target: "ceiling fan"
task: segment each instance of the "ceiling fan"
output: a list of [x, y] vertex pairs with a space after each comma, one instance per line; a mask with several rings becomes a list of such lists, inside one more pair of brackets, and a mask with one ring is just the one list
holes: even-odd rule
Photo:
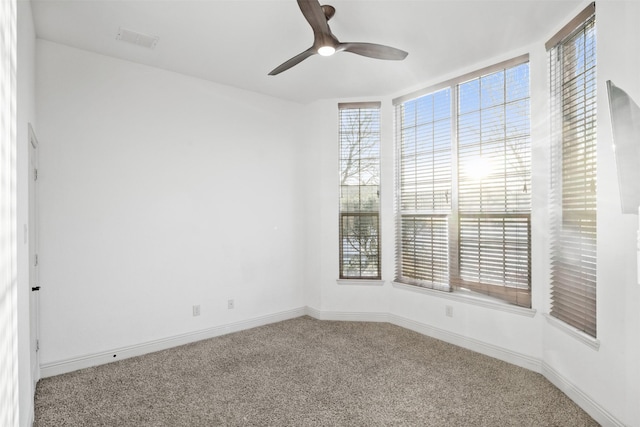
[[317, 54], [324, 56], [330, 56], [337, 52], [345, 51], [372, 58], [387, 60], [402, 60], [409, 54], [405, 51], [391, 47], [377, 44], [356, 42], [342, 43], [334, 36], [329, 27], [328, 22], [335, 14], [335, 7], [328, 5], [320, 5], [318, 0], [297, 0], [299, 6], [304, 16], [312, 28], [314, 35], [314, 44], [308, 49], [288, 60], [270, 72], [269, 75], [276, 75], [296, 65], [311, 56]]

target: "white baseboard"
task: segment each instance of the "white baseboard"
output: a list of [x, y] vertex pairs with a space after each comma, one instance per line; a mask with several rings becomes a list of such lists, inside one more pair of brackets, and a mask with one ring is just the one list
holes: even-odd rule
[[295, 309], [257, 317], [245, 320], [161, 339], [99, 353], [86, 355], [58, 361], [42, 364], [40, 368], [40, 377], [44, 378], [57, 375], [132, 357], [138, 356], [202, 340], [257, 327], [302, 316], [307, 313], [305, 306]]
[[49, 363], [41, 365], [40, 377], [44, 378], [110, 362], [162, 350], [197, 341], [307, 315], [319, 320], [375, 322], [386, 322], [507, 362], [541, 374], [603, 426], [608, 427], [624, 427], [623, 423], [618, 420], [571, 382], [546, 363], [536, 358], [528, 356], [503, 348], [393, 314], [372, 312], [353, 312], [323, 311], [308, 306], [249, 319], [194, 332], [104, 352]]
[[501, 347], [490, 344], [458, 334], [438, 328], [400, 316], [389, 314], [389, 322], [393, 324], [449, 343], [464, 348], [513, 364], [541, 374], [541, 362], [539, 359], [532, 357]]
[[541, 360], [497, 346], [454, 333], [400, 316], [386, 313], [328, 312], [307, 307], [306, 314], [320, 320], [371, 321], [387, 322], [419, 333], [437, 339], [510, 363], [541, 374], [564, 393], [593, 418], [604, 427], [624, 427], [623, 423], [618, 420], [571, 382], [556, 371], [550, 366]]
[[328, 311], [322, 311], [306, 306], [306, 314], [316, 319], [320, 320], [343, 321], [375, 322], [389, 322], [387, 313], [369, 312], [350, 312]]
[[369, 322], [387, 322], [458, 346], [472, 350], [539, 373], [542, 371], [541, 362], [537, 359], [509, 350], [460, 335], [403, 317], [387, 313], [322, 311], [311, 307], [307, 307], [307, 315], [320, 320], [356, 321]]
[[542, 375], [571, 399], [594, 419], [604, 427], [624, 427], [624, 424], [614, 417], [601, 406], [572, 383], [564, 377], [548, 364], [544, 362], [542, 364]]

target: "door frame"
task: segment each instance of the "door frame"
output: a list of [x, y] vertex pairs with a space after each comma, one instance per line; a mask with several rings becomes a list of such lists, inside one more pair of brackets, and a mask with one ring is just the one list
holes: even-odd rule
[[29, 292], [30, 296], [29, 300], [30, 324], [30, 348], [31, 370], [34, 387], [40, 376], [39, 368], [40, 364], [39, 350], [40, 336], [40, 298], [39, 291], [40, 287], [38, 250], [39, 252], [39, 216], [38, 173], [38, 140], [30, 122], [28, 125], [29, 145], [28, 150], [29, 163], [28, 192], [28, 228], [29, 274]]

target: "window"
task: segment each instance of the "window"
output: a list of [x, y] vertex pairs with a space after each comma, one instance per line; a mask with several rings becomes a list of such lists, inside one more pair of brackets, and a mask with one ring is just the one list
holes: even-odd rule
[[499, 298], [520, 306], [530, 307], [530, 215], [531, 207], [530, 184], [531, 170], [530, 135], [529, 76], [528, 56], [523, 56], [447, 83], [418, 97], [410, 95], [396, 100], [396, 140], [398, 156], [398, 222], [397, 281], [440, 290], [463, 288]]
[[352, 103], [350, 104], [339, 104], [340, 182], [339, 242], [340, 258], [340, 279], [381, 279], [379, 243], [380, 229], [379, 221], [380, 179], [380, 103]]
[[596, 136], [596, 42], [595, 7], [593, 3], [548, 43], [551, 91], [552, 152], [551, 195], [552, 250], [551, 257], [552, 282], [551, 297], [551, 315], [591, 336], [596, 336]]
[[397, 270], [399, 281], [410, 284], [420, 285], [443, 290], [449, 290], [449, 224], [451, 220], [452, 194], [451, 88], [447, 88], [403, 103], [396, 107], [397, 144], [399, 164], [398, 172], [399, 242], [400, 255]]

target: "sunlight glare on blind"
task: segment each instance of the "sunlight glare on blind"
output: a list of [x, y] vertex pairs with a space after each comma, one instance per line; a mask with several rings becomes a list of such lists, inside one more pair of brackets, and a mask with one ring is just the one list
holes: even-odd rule
[[405, 95], [396, 101], [396, 131], [398, 203], [398, 247], [396, 255], [396, 281], [441, 290], [451, 290], [452, 286], [491, 295], [523, 307], [531, 307], [531, 247], [530, 242], [531, 176], [529, 66], [528, 55], [524, 55], [452, 81], [431, 92], [421, 92], [415, 99]]
[[592, 11], [585, 22], [579, 23], [577, 28], [549, 51], [549, 63], [551, 75], [552, 164], [551, 183], [551, 215], [552, 229], [551, 248], [552, 297], [551, 315], [591, 336], [596, 338], [596, 279], [597, 227], [596, 206], [597, 195], [596, 156], [597, 119], [596, 98], [596, 32], [594, 11], [592, 5], [584, 11]]

